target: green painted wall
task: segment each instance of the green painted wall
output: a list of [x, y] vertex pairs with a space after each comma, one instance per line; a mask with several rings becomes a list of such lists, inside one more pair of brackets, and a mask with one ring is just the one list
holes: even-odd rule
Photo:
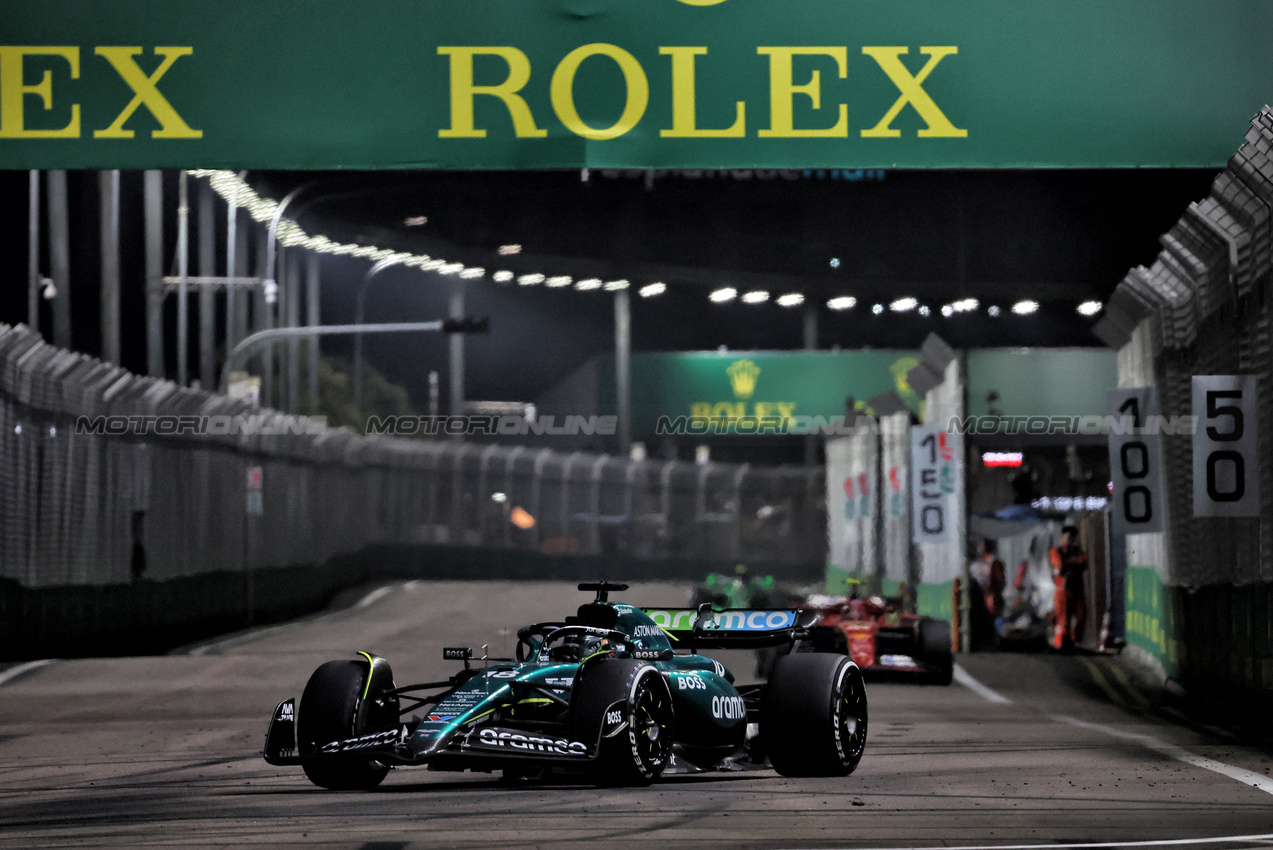
[[1179, 676], [1184, 659], [1184, 647], [1182, 641], [1182, 624], [1178, 602], [1179, 590], [1163, 584], [1153, 567], [1129, 567], [1126, 572], [1126, 638], [1129, 643], [1147, 651], [1160, 662], [1169, 676]]
[[[1117, 387], [1117, 352], [1111, 349], [1040, 349], [991, 349], [973, 350], [968, 353], [968, 415], [986, 416], [993, 410], [1004, 416], [1063, 416], [1103, 415], [1107, 413], [1107, 392]], [[991, 390], [999, 395], [992, 403], [987, 398]]]
[[917, 586], [916, 610], [919, 615], [931, 617], [953, 623], [953, 582], [933, 584], [921, 584]]

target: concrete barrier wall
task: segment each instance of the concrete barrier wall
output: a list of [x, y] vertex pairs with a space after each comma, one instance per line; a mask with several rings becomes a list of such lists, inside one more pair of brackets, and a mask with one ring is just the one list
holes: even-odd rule
[[[251, 572], [219, 571], [161, 581], [143, 580], [128, 584], [25, 587], [12, 580], [0, 580], [0, 660], [158, 653], [243, 628], [277, 622], [324, 608], [345, 589], [373, 583], [403, 580], [560, 581], [576, 582], [603, 578], [639, 586], [642, 581], [696, 582], [720, 565], [713, 561], [674, 559], [646, 560], [623, 556], [566, 556], [537, 552], [449, 546], [378, 546], [336, 557], [323, 564], [274, 567]], [[822, 565], [755, 562], [753, 570], [786, 582], [804, 584], [820, 580]]]

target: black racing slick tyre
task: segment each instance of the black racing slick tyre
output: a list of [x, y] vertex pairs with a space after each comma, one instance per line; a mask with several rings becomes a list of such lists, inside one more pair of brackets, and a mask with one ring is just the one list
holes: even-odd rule
[[921, 660], [933, 670], [925, 681], [939, 685], [948, 685], [952, 683], [954, 662], [952, 649], [950, 625], [944, 621], [930, 618], [922, 618], [919, 623], [919, 636]]
[[657, 779], [670, 762], [674, 731], [674, 713], [671, 693], [662, 675], [648, 663], [625, 659], [601, 660], [581, 668], [573, 683], [570, 710], [572, 734], [575, 740], [598, 747], [597, 758], [589, 772], [590, 779], [599, 786], [645, 786]]
[[[301, 757], [312, 755], [325, 744], [378, 731], [387, 718], [375, 716], [373, 712], [359, 710], [365, 693], [370, 700], [376, 698], [366, 686], [371, 666], [365, 661], [339, 660], [324, 663], [311, 676], [303, 692], [298, 711], [297, 738]], [[302, 765], [306, 776], [317, 786], [333, 790], [369, 790], [378, 786], [388, 773], [389, 767], [377, 761], [345, 761]]]
[[761, 731], [771, 765], [780, 775], [798, 777], [848, 775], [856, 768], [863, 754], [867, 735], [867, 699], [861, 671], [847, 656], [829, 653], [797, 653], [777, 659], [762, 694]]

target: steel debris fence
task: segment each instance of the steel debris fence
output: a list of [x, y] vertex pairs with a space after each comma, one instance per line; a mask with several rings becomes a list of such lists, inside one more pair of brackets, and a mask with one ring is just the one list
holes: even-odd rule
[[[28, 587], [120, 584], [140, 578], [162, 580], [211, 572], [312, 564], [375, 544], [433, 544], [641, 558], [804, 565], [823, 562], [825, 546], [822, 469], [647, 460], [516, 446], [361, 435], [345, 428], [305, 434], [295, 419], [223, 396], [184, 388], [49, 345], [29, 328], [0, 326], [0, 576]], [[239, 433], [113, 433], [76, 431], [77, 418], [102, 416], [260, 417]], [[260, 515], [249, 514], [248, 470], [260, 467]]]

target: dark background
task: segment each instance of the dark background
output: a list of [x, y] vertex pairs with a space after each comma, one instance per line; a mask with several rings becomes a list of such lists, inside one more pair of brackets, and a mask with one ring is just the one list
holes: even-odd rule
[[[803, 308], [708, 302], [707, 293], [718, 286], [802, 293], [819, 308], [819, 346], [913, 348], [932, 330], [956, 346], [1100, 345], [1074, 307], [1085, 299], [1105, 300], [1130, 267], [1153, 263], [1160, 235], [1174, 224], [1188, 204], [1205, 196], [1216, 169], [1149, 170], [792, 172], [766, 179], [729, 172], [256, 172], [247, 179], [262, 196], [277, 198], [304, 184], [289, 210], [309, 233], [442, 257], [487, 268], [487, 278], [466, 283], [467, 313], [491, 316], [492, 334], [467, 338], [467, 396], [471, 399], [532, 400], [593, 355], [613, 351], [613, 298], [607, 293], [495, 284], [488, 274], [496, 269], [631, 279], [634, 351], [801, 348]], [[96, 171], [70, 173], [73, 341], [77, 350], [99, 354], [99, 213]], [[123, 366], [145, 371], [141, 172], [123, 172], [121, 205]], [[0, 321], [12, 324], [26, 319], [27, 172], [0, 172], [0, 262], [10, 283], [0, 291]], [[428, 320], [445, 316], [452, 278], [392, 267], [376, 277], [367, 300], [368, 321]], [[367, 359], [425, 409], [428, 371], [441, 371], [445, 406], [446, 342], [440, 335], [366, 337]], [[323, 256], [322, 321], [352, 321], [355, 291], [369, 264], [361, 259]], [[175, 272], [177, 175], [166, 173], [166, 264]], [[871, 314], [870, 304], [909, 295], [930, 306], [933, 314]], [[942, 318], [939, 306], [968, 295], [983, 303], [977, 314]], [[825, 309], [826, 298], [843, 293], [858, 297], [857, 307], [842, 314]], [[1013, 316], [1008, 307], [1021, 297], [1039, 300], [1043, 309], [1030, 317]], [[655, 279], [669, 284], [666, 295], [638, 298], [634, 289]], [[329, 337], [323, 352], [348, 356], [349, 340]], [[518, 257], [500, 257], [495, 249], [510, 242], [524, 246]], [[175, 296], [166, 303], [170, 340], [175, 326]], [[192, 210], [191, 274], [198, 250]], [[997, 320], [985, 315], [992, 302], [1005, 308]], [[427, 216], [424, 226], [404, 226], [409, 216]], [[224, 261], [224, 233], [218, 232], [217, 258]], [[51, 326], [48, 304], [42, 302], [46, 337]], [[217, 200], [218, 226], [224, 228], [224, 206]], [[47, 247], [40, 271], [48, 274]]]

